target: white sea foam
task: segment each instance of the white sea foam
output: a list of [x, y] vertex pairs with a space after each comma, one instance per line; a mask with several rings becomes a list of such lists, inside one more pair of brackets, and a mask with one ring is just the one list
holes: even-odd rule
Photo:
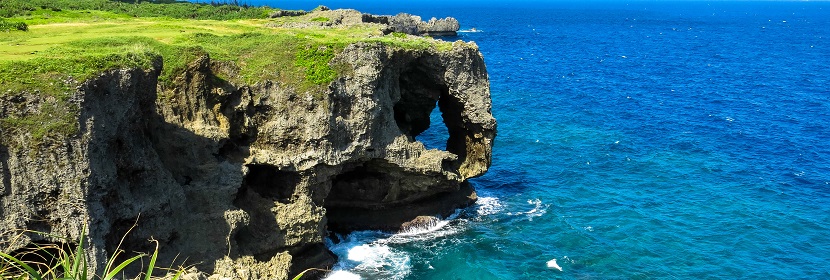
[[527, 201], [527, 203], [534, 206], [531, 210], [522, 212], [518, 212], [508, 213], [508, 215], [525, 215], [528, 219], [528, 220], [532, 221], [534, 217], [539, 217], [547, 213], [547, 210], [549, 206], [548, 204], [544, 204], [540, 199], [536, 198], [537, 199], [532, 199]]
[[473, 28], [471, 29], [465, 29], [459, 30], [456, 32], [461, 33], [476, 33], [483, 32], [483, 30]]
[[[430, 240], [458, 233], [463, 226], [461, 224], [467, 221], [456, 220], [462, 210], [457, 210], [445, 220], [439, 220], [420, 227], [414, 227], [392, 235], [381, 241], [385, 243], [400, 244], [413, 242]], [[455, 225], [451, 224], [455, 220]]]
[[405, 276], [410, 271], [410, 258], [406, 253], [392, 250], [389, 246], [381, 244], [365, 244], [348, 249], [348, 260], [359, 263], [355, 268], [357, 271], [374, 271], [379, 272], [388, 271], [392, 273], [391, 277], [397, 279], [397, 276]]
[[498, 198], [492, 197], [479, 197], [476, 203], [477, 208], [476, 211], [479, 216], [483, 216], [495, 214], [500, 212], [505, 208], [500, 202]]
[[[342, 242], [334, 244], [329, 241], [329, 249], [341, 259], [335, 267], [335, 271], [343, 271], [359, 278], [345, 278], [346, 277], [352, 277], [344, 273], [338, 274], [337, 277], [344, 277], [343, 279], [360, 279], [360, 275], [369, 275], [373, 278], [392, 279], [403, 279], [411, 272], [410, 257], [406, 252], [396, 250], [380, 241], [384, 239], [376, 239], [379, 232], [365, 231], [361, 232], [356, 232], [348, 236]], [[342, 278], [330, 278], [333, 279], [340, 279]]]
[[[463, 221], [455, 220], [462, 212], [458, 210], [446, 220], [437, 220], [424, 226], [412, 228], [406, 231], [394, 234], [377, 231], [357, 231], [345, 236], [338, 236], [339, 244], [327, 239], [327, 244], [330, 250], [336, 254], [340, 260], [335, 267], [335, 271], [343, 271], [352, 275], [380, 279], [403, 279], [411, 273], [411, 256], [405, 251], [394, 248], [396, 244], [403, 244], [434, 239], [458, 233], [463, 226]], [[361, 279], [359, 278], [341, 278], [345, 279]], [[342, 279], [340, 278], [325, 278], [329, 279]]]
[[556, 269], [560, 271], [564, 271], [563, 270], [557, 263], [557, 260], [555, 259], [550, 259], [546, 264], [547, 267], [552, 269]]
[[392, 237], [406, 237], [422, 235], [428, 234], [437, 231], [441, 229], [450, 222], [446, 220], [437, 220], [437, 219], [424, 225], [412, 227], [393, 235]]
[[542, 203], [542, 201], [537, 198], [537, 199], [532, 200], [528, 200], [528, 204], [530, 204], [534, 205], [534, 208], [527, 212], [528, 217], [532, 218], [533, 217], [537, 217], [541, 216], [547, 212], [548, 205]]

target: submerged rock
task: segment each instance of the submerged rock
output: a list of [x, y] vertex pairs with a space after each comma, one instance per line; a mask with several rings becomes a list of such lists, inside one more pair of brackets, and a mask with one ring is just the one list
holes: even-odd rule
[[[322, 244], [328, 230], [382, 229], [398, 231], [420, 216], [446, 215], [475, 201], [475, 192], [466, 180], [484, 174], [490, 165], [496, 121], [492, 118], [488, 76], [476, 44], [456, 42], [450, 51], [400, 49], [377, 43], [351, 44], [331, 61], [345, 69], [323, 92], [303, 92], [274, 81], [251, 84], [236, 83], [221, 77], [234, 77], [239, 66], [215, 61], [205, 54], [189, 64], [169, 88], [158, 83], [162, 61], [150, 68], [110, 70], [84, 83], [70, 97], [78, 106], [79, 133], [66, 139], [48, 139], [33, 145], [31, 135], [2, 131], [0, 146], [0, 248], [5, 252], [17, 250], [33, 242], [60, 242], [51, 237], [33, 234], [14, 236], [5, 233], [21, 229], [41, 231], [78, 240], [86, 231], [88, 247], [86, 253], [95, 271], [102, 272], [105, 261], [119, 247], [128, 251], [145, 251], [153, 247], [147, 240], [151, 236], [160, 242], [159, 263], [193, 265], [204, 276], [244, 279], [284, 279], [310, 267], [330, 267], [335, 258]], [[432, 125], [428, 116], [437, 106], [449, 131], [447, 151], [426, 148], [414, 138]], [[33, 93], [0, 95], [0, 112], [4, 117], [36, 109], [51, 101]]]

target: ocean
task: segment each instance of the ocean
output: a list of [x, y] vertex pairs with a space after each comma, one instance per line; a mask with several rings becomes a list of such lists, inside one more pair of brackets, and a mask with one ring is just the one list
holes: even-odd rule
[[[481, 197], [477, 203], [431, 228], [410, 233], [356, 232], [328, 246], [341, 259], [328, 279], [809, 279], [830, 279], [830, 44], [830, 2], [702, 2], [698, 1], [576, 2], [451, 2], [427, 1], [400, 3], [353, 1], [319, 1], [333, 8], [352, 8], [381, 15], [406, 12], [427, 18], [453, 16], [461, 22], [462, 33], [446, 40], [475, 41], [483, 53], [491, 81], [494, 114], [499, 123], [491, 170], [485, 176], [471, 180]], [[436, 109], [431, 128], [418, 138], [431, 147], [442, 148], [447, 135]], [[296, 2], [285, 8], [311, 9], [318, 3]], [[248, 1], [280, 7], [277, 1]]]

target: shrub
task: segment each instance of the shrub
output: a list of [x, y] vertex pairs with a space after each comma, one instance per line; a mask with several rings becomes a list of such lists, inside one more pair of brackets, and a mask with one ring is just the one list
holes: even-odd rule
[[26, 23], [22, 22], [16, 22], [8, 21], [4, 19], [0, 19], [0, 31], [14, 31], [12, 30], [28, 31], [28, 26]]

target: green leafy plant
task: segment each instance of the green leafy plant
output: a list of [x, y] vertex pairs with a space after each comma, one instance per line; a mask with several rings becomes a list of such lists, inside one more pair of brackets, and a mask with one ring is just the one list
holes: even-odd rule
[[[23, 279], [27, 278], [37, 280], [51, 279], [72, 280], [85, 280], [89, 279], [87, 272], [89, 268], [87, 260], [84, 254], [86, 234], [82, 234], [74, 251], [63, 246], [51, 245], [42, 246], [37, 244], [33, 250], [21, 253], [21, 255], [35, 254], [44, 260], [40, 261], [24, 260], [19, 257], [0, 251], [0, 275], [4, 279]], [[116, 264], [116, 260], [122, 252], [120, 243], [115, 253], [108, 260], [102, 280], [112, 280], [128, 266], [133, 263], [149, 255], [142, 253]], [[142, 279], [150, 280], [154, 271], [158, 252], [158, 241], [152, 239], [149, 241], [155, 243], [155, 248], [151, 256], [148, 268]], [[179, 269], [171, 279], [176, 280], [180, 278], [185, 269]], [[46, 233], [36, 232], [34, 233], [55, 237]], [[69, 238], [63, 238], [66, 242]]]

